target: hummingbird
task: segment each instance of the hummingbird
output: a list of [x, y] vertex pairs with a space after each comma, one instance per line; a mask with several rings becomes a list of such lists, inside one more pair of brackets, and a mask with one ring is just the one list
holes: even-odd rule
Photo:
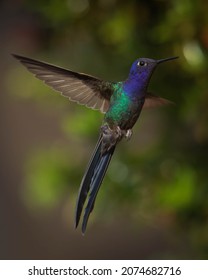
[[58, 67], [54, 65], [18, 55], [12, 54], [18, 60], [31, 72], [39, 79], [52, 88], [59, 92], [70, 100], [86, 106], [90, 108], [98, 110], [105, 115], [101, 126], [98, 140], [81, 182], [76, 205], [75, 222], [75, 229], [78, 226], [85, 203], [86, 201], [86, 206], [84, 211], [82, 225], [82, 233], [85, 233], [89, 217], [93, 209], [97, 195], [108, 167], [117, 145], [123, 138], [130, 139], [132, 135], [132, 129], [139, 117], [143, 107], [152, 107], [165, 104], [172, 103], [168, 100], [152, 94], [148, 92], [148, 87], [152, 74], [159, 64], [179, 57], [171, 57], [157, 60], [148, 58], [140, 58], [133, 62], [128, 77], [125, 81], [115, 82], [105, 81], [96, 77]]

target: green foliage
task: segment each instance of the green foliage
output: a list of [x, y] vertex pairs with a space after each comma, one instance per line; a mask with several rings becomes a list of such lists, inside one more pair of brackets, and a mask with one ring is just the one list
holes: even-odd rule
[[158, 195], [159, 203], [162, 206], [173, 211], [181, 210], [185, 209], [190, 206], [194, 202], [195, 198], [196, 189], [196, 182], [195, 175], [191, 169], [190, 170], [181, 168], [182, 169], [176, 169], [174, 176], [169, 183], [165, 182], [165, 183], [160, 189], [157, 194]]
[[[72, 134], [73, 135], [80, 137], [90, 137], [94, 136], [95, 132], [95, 128], [99, 129], [98, 125], [98, 121], [100, 124], [102, 121], [102, 115], [97, 112], [99, 111], [95, 111], [84, 108], [78, 108], [80, 109], [74, 111], [73, 114], [74, 115], [70, 114], [69, 115], [64, 117], [62, 125], [62, 127], [65, 133], [69, 135], [70, 138]], [[99, 131], [96, 131], [96, 135], [98, 135]]]
[[66, 193], [70, 193], [70, 187], [71, 189], [75, 180], [76, 182], [76, 171], [74, 170], [75, 166], [68, 159], [61, 149], [48, 149], [50, 150], [36, 152], [31, 158], [26, 167], [27, 171], [26, 172], [25, 190], [23, 194], [26, 203], [31, 209], [36, 210], [42, 210], [42, 208], [51, 208], [57, 206], [57, 204], [63, 197]]

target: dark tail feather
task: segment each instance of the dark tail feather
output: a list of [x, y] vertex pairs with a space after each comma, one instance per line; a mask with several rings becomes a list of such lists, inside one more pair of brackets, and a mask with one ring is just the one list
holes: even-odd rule
[[92, 178], [94, 174], [94, 171], [99, 161], [101, 154], [101, 150], [102, 136], [100, 136], [97, 143], [90, 161], [88, 165], [85, 173], [82, 180], [79, 191], [76, 207], [75, 226], [76, 227], [78, 226], [81, 214], [87, 195], [88, 194]]
[[84, 175], [81, 183], [76, 207], [75, 226], [76, 227], [78, 226], [83, 207], [87, 197], [89, 190], [90, 190], [89, 200], [88, 201], [87, 206], [85, 210], [82, 227], [82, 232], [84, 233], [86, 229], [88, 219], [91, 212], [94, 206], [95, 200], [101, 184], [105, 174], [110, 161], [115, 149], [115, 145], [108, 151], [101, 155], [102, 137], [101, 135], [98, 141], [93, 154], [89, 163], [86, 171]]
[[93, 209], [95, 201], [97, 195], [103, 179], [107, 170], [109, 164], [112, 156], [114, 152], [115, 148], [115, 146], [112, 147], [112, 148], [103, 155], [101, 156], [100, 161], [99, 161], [97, 166], [96, 166], [94, 175], [92, 179], [90, 190], [91, 190], [89, 197], [89, 198], [85, 211], [82, 226], [82, 233], [84, 234], [86, 229], [89, 216]]

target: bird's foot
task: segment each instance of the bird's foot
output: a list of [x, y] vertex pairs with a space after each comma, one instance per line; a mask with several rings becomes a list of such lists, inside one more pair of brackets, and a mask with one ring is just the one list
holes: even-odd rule
[[104, 124], [106, 125], [101, 126], [101, 130], [104, 136], [104, 137], [111, 138], [111, 140], [119, 140], [124, 136], [125, 136], [126, 132], [125, 134], [123, 130], [121, 130], [119, 126], [115, 126], [115, 127], [111, 129], [108, 124]]
[[128, 138], [126, 139], [129, 140], [131, 138], [132, 134], [133, 133], [131, 129], [126, 130], [122, 130], [119, 126], [115, 126], [115, 127], [111, 129], [109, 126], [109, 125], [106, 124], [101, 127], [101, 129], [102, 133], [106, 136], [109, 136], [114, 138], [114, 139], [116, 138], [117, 140], [121, 140], [122, 137]]
[[106, 125], [101, 126], [101, 131], [103, 134], [105, 138], [111, 138], [111, 140], [119, 140], [119, 141], [124, 137], [128, 140], [130, 139], [133, 133], [131, 129], [126, 130], [122, 130], [119, 126], [115, 126], [114, 128], [110, 128], [108, 124], [104, 124]]
[[114, 131], [116, 132], [114, 132], [118, 140], [119, 139], [120, 140], [123, 136], [123, 131], [121, 130], [119, 126], [116, 126], [115, 130]]
[[101, 126], [101, 131], [103, 136], [103, 140], [102, 151], [103, 153], [108, 150], [112, 147], [119, 141], [121, 140], [124, 135], [123, 131], [118, 126], [114, 127], [111, 129], [108, 124], [103, 124], [105, 125]]
[[127, 129], [129, 130], [125, 131], [124, 137], [128, 140], [130, 140], [131, 137], [133, 133], [131, 129]]

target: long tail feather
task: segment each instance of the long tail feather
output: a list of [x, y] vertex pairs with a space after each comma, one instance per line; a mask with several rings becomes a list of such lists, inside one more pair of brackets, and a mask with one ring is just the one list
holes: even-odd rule
[[82, 233], [84, 234], [86, 230], [87, 224], [89, 217], [89, 216], [93, 209], [95, 201], [96, 198], [100, 187], [106, 172], [112, 156], [114, 152], [115, 148], [115, 146], [102, 156], [96, 168], [95, 173], [92, 179], [91, 187], [90, 188], [91, 192], [90, 193], [88, 202], [85, 211], [82, 226]]
[[110, 161], [115, 149], [115, 145], [108, 151], [103, 154], [101, 152], [102, 136], [100, 136], [91, 159], [88, 166], [81, 183], [76, 207], [75, 226], [76, 227], [78, 226], [81, 215], [83, 208], [85, 202], [89, 191], [90, 191], [89, 199], [85, 210], [82, 227], [82, 233], [85, 232], [88, 220], [90, 214], [93, 209], [96, 197], [103, 179]]
[[77, 201], [76, 207], [75, 226], [76, 227], [78, 226], [81, 214], [84, 204], [86, 200], [87, 194], [88, 194], [92, 178], [94, 173], [95, 167], [96, 167], [100, 157], [101, 151], [100, 153], [101, 149], [102, 136], [100, 136], [97, 143], [90, 161], [88, 165], [85, 173], [81, 182], [78, 196]]

